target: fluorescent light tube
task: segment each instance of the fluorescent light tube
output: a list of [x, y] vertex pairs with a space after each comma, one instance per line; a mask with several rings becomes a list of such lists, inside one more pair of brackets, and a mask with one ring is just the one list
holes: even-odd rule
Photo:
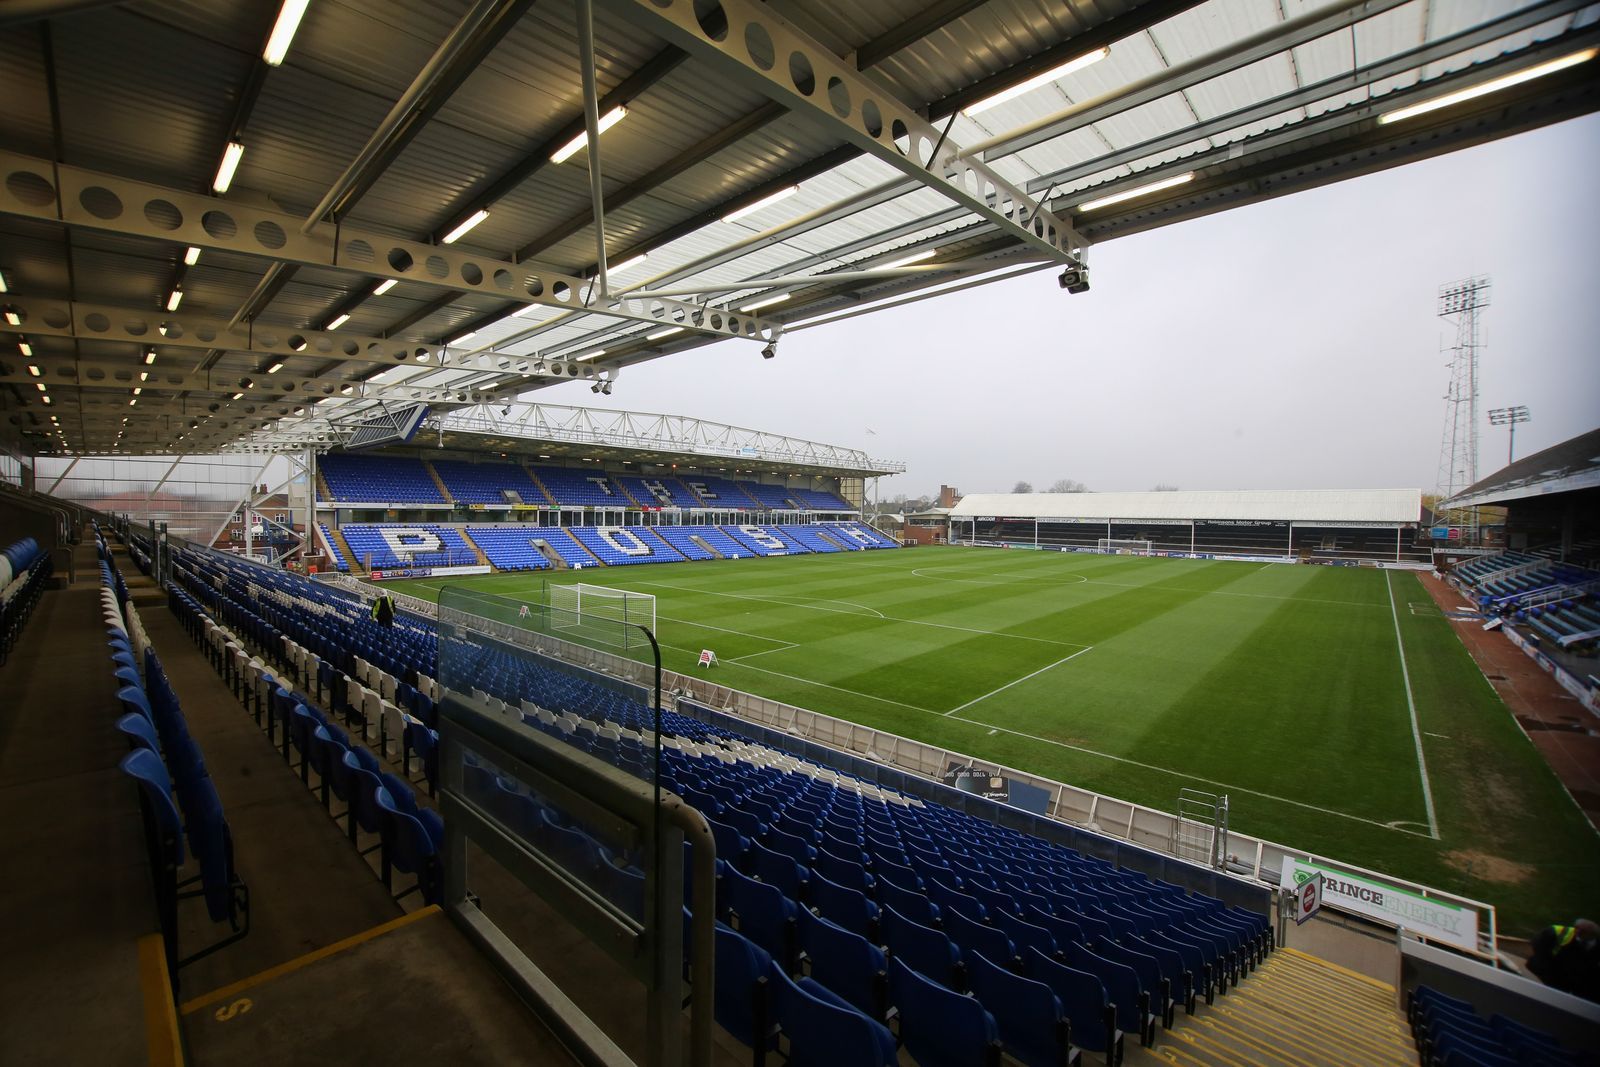
[[7, 323], [13, 326], [18, 326], [22, 324], [22, 319], [16, 311], [8, 307], [4, 312], [4, 316]]
[[147, 381], [149, 376], [149, 372], [141, 372], [140, 377], [140, 381], [143, 382]]
[[40, 382], [36, 384], [36, 388], [41, 392], [47, 392], [47, 387], [44, 383]]
[[175, 312], [177, 309], [183, 297], [183, 292], [179, 289], [175, 288], [170, 294], [165, 306], [168, 312]]
[[144, 361], [145, 365], [153, 365], [157, 357], [156, 349], [150, 348], [144, 353]]
[[281, 361], [277, 361], [268, 366], [266, 373], [271, 374], [275, 374], [282, 370], [284, 363]]
[[792, 185], [723, 216], [721, 220], [725, 223], [731, 223], [781, 201], [799, 192], [799, 185]]
[[1594, 58], [1600, 49], [1590, 48], [1557, 59], [1465, 89], [1393, 111], [1379, 117], [1379, 124], [1392, 123], [1451, 106], [1520, 84], [1582, 63]]
[[451, 340], [448, 344], [455, 345], [463, 344], [469, 341], [477, 335], [477, 331], [470, 331]]
[[878, 269], [891, 269], [911, 265], [932, 258], [939, 250], [931, 248], [884, 264]]
[[739, 311], [748, 313], [764, 307], [771, 306], [789, 300], [792, 294], [784, 293], [762, 299], [740, 307]]
[[9, 284], [3, 271], [0, 271], [0, 293], [5, 293], [9, 291]]
[[684, 328], [680, 326], [675, 326], [647, 334], [646, 340], [657, 340], [683, 332]]
[[19, 349], [21, 354], [25, 357], [33, 357], [32, 345], [24, 340], [19, 342]]
[[518, 318], [524, 317], [532, 313], [539, 308], [540, 305], [530, 304], [513, 313], [511, 317]]
[[39, 367], [34, 364], [30, 364], [28, 368], [30, 375], [37, 377], [41, 377], [42, 373]]
[[1106, 58], [1109, 54], [1109, 47], [1101, 47], [992, 95], [964, 108], [962, 112], [970, 117], [1050, 83], [1073, 72]]
[[489, 211], [480, 208], [441, 239], [443, 244], [452, 244], [489, 217]]
[[220, 194], [227, 192], [235, 175], [244, 151], [244, 147], [240, 142], [230, 141], [227, 145], [213, 183], [213, 190]]
[[301, 20], [309, 4], [309, 0], [284, 0], [276, 21], [263, 53], [263, 59], [270, 66], [277, 67], [282, 63], [286, 56]]
[[183, 259], [185, 266], [192, 266], [196, 264], [201, 254], [201, 249], [194, 246], [189, 246], [186, 249]]
[[383, 295], [392, 289], [397, 283], [397, 279], [390, 279], [382, 282], [374, 289], [372, 295], [377, 296]]
[[1079, 212], [1087, 212], [1187, 183], [1193, 179], [1194, 172], [1188, 172], [1172, 177], [1081, 203], [1074, 209]]
[[230, 399], [236, 401], [242, 399], [244, 395], [243, 392], [237, 392], [232, 395]]
[[[585, 129], [555, 151], [550, 158], [553, 163], [561, 164], [585, 147], [587, 142], [587, 130]], [[617, 105], [598, 118], [598, 131], [602, 134], [626, 117], [628, 113], [625, 106]]]
[[618, 274], [635, 268], [647, 262], [647, 254], [640, 254], [613, 266], [608, 266], [608, 274]]
[[135, 396], [139, 395], [143, 392], [141, 387], [135, 387], [131, 390]]
[[332, 331], [337, 329], [350, 320], [351, 316], [349, 313], [342, 313], [330, 322], [325, 328], [326, 331]]

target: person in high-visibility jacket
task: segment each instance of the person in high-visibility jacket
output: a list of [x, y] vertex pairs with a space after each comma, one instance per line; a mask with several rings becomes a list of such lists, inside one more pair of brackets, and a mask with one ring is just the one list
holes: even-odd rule
[[371, 613], [373, 620], [386, 627], [392, 626], [396, 614], [395, 603], [392, 596], [386, 592], [382, 592], [374, 600]]
[[1600, 927], [1590, 919], [1580, 919], [1569, 925], [1551, 925], [1533, 937], [1529, 969], [1547, 985], [1591, 1000], [1600, 1001]]

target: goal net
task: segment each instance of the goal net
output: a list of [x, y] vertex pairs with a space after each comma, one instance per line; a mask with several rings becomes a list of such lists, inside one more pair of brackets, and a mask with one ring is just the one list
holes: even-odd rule
[[1098, 552], [1109, 554], [1123, 554], [1147, 556], [1151, 554], [1152, 542], [1148, 540], [1118, 539], [1102, 538], [1097, 541]]
[[629, 649], [647, 640], [637, 632], [640, 626], [654, 633], [656, 626], [656, 599], [654, 595], [584, 583], [552, 584], [546, 582], [546, 601], [550, 630], [584, 642]]

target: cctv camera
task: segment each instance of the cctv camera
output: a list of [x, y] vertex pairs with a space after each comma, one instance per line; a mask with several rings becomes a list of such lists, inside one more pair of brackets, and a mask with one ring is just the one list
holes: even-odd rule
[[770, 343], [762, 348], [761, 353], [764, 359], [771, 359], [775, 357], [776, 353], [776, 343]]
[[1073, 266], [1063, 271], [1058, 280], [1059, 286], [1073, 294], [1083, 293], [1090, 289], [1089, 272], [1087, 267], [1079, 266]]

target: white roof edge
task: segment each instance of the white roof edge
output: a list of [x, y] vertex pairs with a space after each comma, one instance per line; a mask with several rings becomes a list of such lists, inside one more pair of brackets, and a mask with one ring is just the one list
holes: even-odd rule
[[1207, 491], [999, 494], [968, 494], [951, 510], [951, 518], [989, 516], [1014, 518], [1124, 520], [1158, 519], [1207, 521], [1238, 520], [1418, 523], [1422, 504], [1421, 489], [1317, 490], [1241, 490]]

